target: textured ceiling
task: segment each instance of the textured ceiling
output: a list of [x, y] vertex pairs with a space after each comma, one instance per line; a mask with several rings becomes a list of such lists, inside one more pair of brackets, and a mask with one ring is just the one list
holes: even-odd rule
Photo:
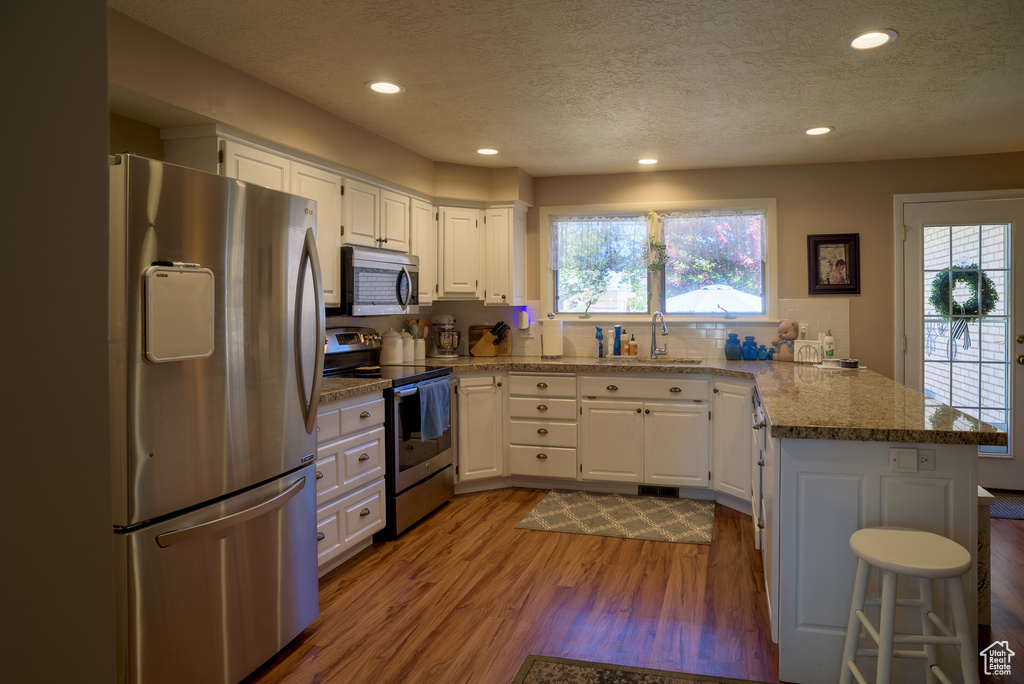
[[[636, 171], [639, 157], [657, 157], [660, 170], [925, 157], [1024, 150], [1024, 0], [288, 0], [109, 0], [109, 6], [196, 49], [435, 160], [494, 167], [517, 166], [536, 176]], [[893, 28], [900, 36], [893, 44], [873, 51], [854, 51], [847, 46], [854, 34], [873, 28]], [[408, 89], [400, 96], [385, 97], [366, 90], [365, 81], [396, 80]], [[816, 125], [835, 126], [834, 133], [812, 139], [802, 131]], [[499, 148], [501, 155], [486, 159], [474, 152], [480, 146]]]

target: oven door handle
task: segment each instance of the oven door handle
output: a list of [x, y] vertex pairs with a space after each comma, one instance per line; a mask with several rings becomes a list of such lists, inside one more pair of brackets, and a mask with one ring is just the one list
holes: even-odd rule
[[418, 388], [414, 386], [410, 388], [404, 389], [397, 389], [393, 392], [396, 398], [402, 398], [416, 394], [418, 392]]

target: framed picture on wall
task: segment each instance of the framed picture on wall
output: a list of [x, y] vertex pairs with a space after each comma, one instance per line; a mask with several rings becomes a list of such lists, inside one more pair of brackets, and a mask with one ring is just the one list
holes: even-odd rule
[[807, 235], [809, 294], [860, 294], [859, 253], [859, 234], [833, 234], [831, 235]]

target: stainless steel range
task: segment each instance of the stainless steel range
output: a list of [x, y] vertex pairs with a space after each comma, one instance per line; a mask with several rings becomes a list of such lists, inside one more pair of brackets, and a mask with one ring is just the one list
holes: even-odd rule
[[377, 541], [393, 539], [454, 496], [455, 416], [455, 380], [451, 367], [430, 367], [423, 365], [378, 365], [382, 337], [372, 328], [340, 327], [327, 329], [324, 368], [325, 377], [378, 378], [391, 380], [392, 386], [384, 391], [386, 406], [386, 527], [373, 537]]

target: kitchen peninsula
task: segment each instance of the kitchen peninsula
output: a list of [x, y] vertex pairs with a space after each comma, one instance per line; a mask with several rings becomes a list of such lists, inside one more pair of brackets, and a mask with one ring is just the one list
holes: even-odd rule
[[[518, 357], [462, 358], [444, 360], [464, 379], [491, 373], [508, 387], [571, 382], [577, 417], [586, 403], [601, 403], [591, 388], [609, 386], [619, 391], [649, 387], [653, 395], [666, 381], [683, 401], [709, 408], [708, 435], [732, 439], [737, 435], [749, 435], [748, 473], [744, 500], [709, 485], [703, 494], [725, 499], [733, 506], [748, 498], [763, 563], [773, 637], [779, 645], [781, 681], [807, 683], [836, 681], [855, 566], [848, 539], [857, 528], [880, 525], [903, 526], [933, 531], [953, 539], [977, 556], [977, 446], [1007, 444], [1006, 434], [867, 369], [832, 371], [795, 363], [711, 360], [696, 364], [670, 360]], [[559, 486], [558, 479], [525, 477], [513, 467], [479, 486]], [[735, 388], [750, 388], [732, 407], [725, 430], [710, 427], [725, 416], [716, 402]], [[600, 486], [574, 465], [572, 480], [562, 479], [563, 486]], [[976, 586], [967, 587], [968, 605], [976, 605]], [[700, 382], [705, 383], [705, 395], [686, 395]], [[507, 416], [510, 399], [502, 393], [499, 398]], [[740, 417], [736, 413], [745, 396], [747, 409]], [[696, 448], [685, 442], [679, 453]], [[916, 682], [914, 674], [899, 681]], [[357, 387], [333, 391], [358, 392]], [[700, 489], [685, 488], [687, 496]], [[510, 429], [499, 425], [499, 435]]]

